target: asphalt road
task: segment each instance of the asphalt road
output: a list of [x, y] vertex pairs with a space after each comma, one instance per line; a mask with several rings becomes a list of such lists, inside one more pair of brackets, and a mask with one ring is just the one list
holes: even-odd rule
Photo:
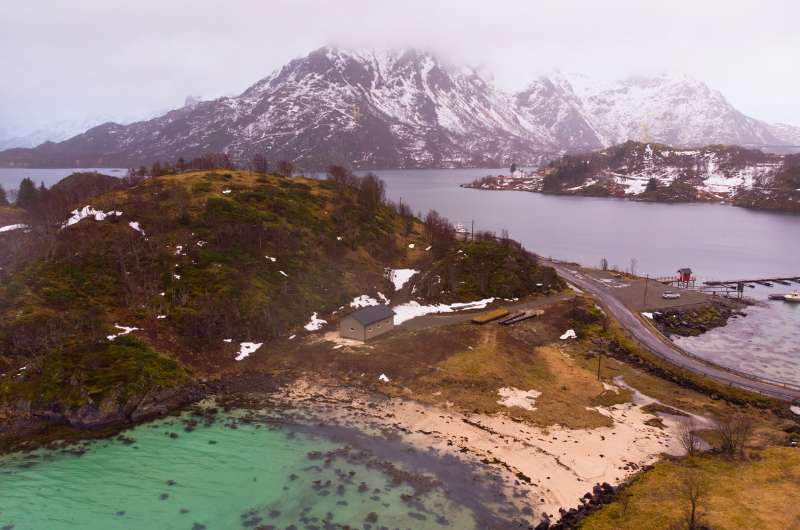
[[679, 348], [623, 305], [614, 295], [609, 287], [569, 266], [558, 263], [550, 263], [565, 280], [592, 296], [600, 303], [616, 318], [633, 339], [654, 354], [674, 364], [722, 383], [763, 394], [775, 398], [787, 401], [800, 400], [800, 388], [783, 386], [780, 384], [762, 380], [745, 374], [729, 370], [692, 356]]

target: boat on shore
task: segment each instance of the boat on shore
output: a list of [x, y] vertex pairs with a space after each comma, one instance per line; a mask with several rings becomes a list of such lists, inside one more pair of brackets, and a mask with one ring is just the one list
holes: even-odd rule
[[777, 300], [796, 303], [800, 303], [800, 291], [794, 291], [794, 292], [782, 294], [771, 294], [767, 297], [771, 300]]

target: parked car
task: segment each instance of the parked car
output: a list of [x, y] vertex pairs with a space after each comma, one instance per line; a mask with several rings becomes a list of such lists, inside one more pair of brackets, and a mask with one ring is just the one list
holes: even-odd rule
[[665, 299], [676, 299], [680, 298], [681, 294], [670, 290], [667, 290], [662, 293], [662, 298]]

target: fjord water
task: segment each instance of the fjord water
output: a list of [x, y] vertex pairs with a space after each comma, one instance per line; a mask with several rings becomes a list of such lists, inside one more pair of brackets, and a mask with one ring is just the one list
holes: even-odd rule
[[[622, 199], [550, 196], [526, 192], [484, 191], [458, 187], [478, 177], [501, 173], [508, 170], [469, 169], [465, 170], [385, 170], [376, 172], [387, 184], [387, 193], [392, 200], [405, 202], [421, 214], [434, 209], [454, 222], [463, 223], [468, 229], [474, 220], [475, 230], [508, 231], [512, 237], [540, 255], [597, 266], [602, 258], [623, 270], [629, 268], [632, 258], [637, 262], [636, 273], [653, 277], [672, 276], [681, 267], [691, 267], [699, 280], [800, 276], [800, 215], [757, 211], [718, 204], [665, 204], [636, 202]], [[748, 289], [746, 295], [759, 301], [760, 305], [748, 308], [746, 318], [734, 319], [726, 326], [696, 337], [678, 339], [678, 343], [688, 351], [729, 368], [788, 383], [800, 384], [800, 305], [766, 301], [769, 293], [800, 290], [800, 283], [789, 286]]]
[[[266, 425], [258, 423], [240, 423], [232, 429], [229, 416], [186, 433], [181, 422], [173, 418], [142, 425], [125, 433], [125, 442], [114, 439], [89, 442], [70, 451], [41, 451], [0, 456], [0, 527], [21, 530], [111, 530], [115, 529], [208, 530], [256, 528], [342, 528], [336, 524], [362, 529], [365, 522], [392, 528], [477, 528], [470, 511], [450, 501], [439, 487], [416, 496], [410, 504], [400, 496], [415, 494], [412, 486], [389, 476], [381, 466], [362, 458], [361, 447], [356, 451], [352, 438], [345, 442], [297, 425]], [[334, 451], [335, 457], [308, 457]]]
[[17, 189], [21, 181], [25, 178], [31, 178], [37, 184], [44, 183], [48, 188], [70, 174], [77, 172], [99, 172], [119, 177], [124, 176], [128, 170], [120, 168], [67, 168], [45, 169], [9, 168], [0, 168], [0, 184], [7, 190]]

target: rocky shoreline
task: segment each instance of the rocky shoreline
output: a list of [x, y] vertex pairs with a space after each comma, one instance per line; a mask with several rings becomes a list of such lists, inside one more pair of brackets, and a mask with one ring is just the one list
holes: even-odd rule
[[670, 309], [653, 312], [653, 321], [658, 329], [667, 337], [678, 336], [688, 337], [700, 335], [712, 329], [726, 326], [729, 320], [746, 316], [744, 309], [754, 303], [745, 299], [739, 300], [718, 298], [700, 306]]

